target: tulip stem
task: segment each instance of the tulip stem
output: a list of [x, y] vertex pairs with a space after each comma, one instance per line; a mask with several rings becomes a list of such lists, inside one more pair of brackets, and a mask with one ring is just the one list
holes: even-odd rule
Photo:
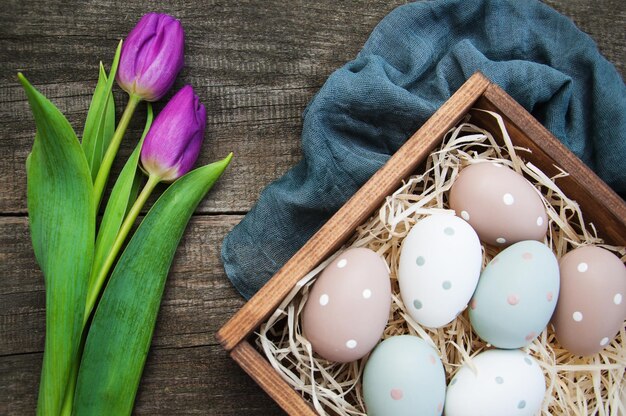
[[86, 308], [83, 323], [83, 328], [86, 324], [88, 319], [91, 314], [106, 278], [118, 254], [136, 219], [148, 198], [156, 186], [161, 180], [158, 176], [150, 175], [147, 182], [128, 213], [122, 224], [110, 251], [104, 261], [101, 269], [99, 270], [91, 290], [87, 295]]
[[71, 416], [72, 414], [76, 385], [78, 375], [79, 367], [86, 338], [86, 334], [84, 332], [81, 336], [81, 340], [77, 356], [72, 362], [71, 370], [66, 388], [63, 404], [61, 411], [60, 416]]
[[100, 204], [102, 197], [108, 178], [113, 161], [118, 151], [122, 139], [126, 131], [133, 114], [142, 98], [134, 94], [130, 94], [128, 102], [120, 120], [112, 137], [101, 164], [94, 182], [94, 193], [96, 204], [96, 213]]

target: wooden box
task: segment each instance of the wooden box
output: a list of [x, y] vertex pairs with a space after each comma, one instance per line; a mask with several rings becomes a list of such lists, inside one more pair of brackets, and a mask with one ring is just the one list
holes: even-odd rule
[[[248, 340], [255, 330], [270, 316], [299, 280], [344, 244], [359, 226], [379, 208], [386, 197], [399, 187], [402, 181], [414, 173], [434, 148], [440, 144], [448, 130], [453, 127], [473, 108], [495, 111], [501, 115], [514, 145], [525, 147], [533, 151], [525, 159], [538, 167], [550, 177], [559, 172], [557, 165], [570, 174], [558, 180], [563, 193], [578, 202], [587, 222], [593, 222], [599, 234], [609, 244], [626, 246], [626, 203], [535, 119], [500, 88], [478, 72], [472, 76], [387, 162], [272, 278], [260, 291], [219, 330], [217, 338], [230, 355], [287, 413], [294, 415], [315, 415], [313, 408], [294, 390], [289, 386]], [[471, 122], [496, 134], [501, 130], [495, 125], [495, 119], [480, 112], [474, 112]], [[503, 138], [495, 136], [500, 143]]]

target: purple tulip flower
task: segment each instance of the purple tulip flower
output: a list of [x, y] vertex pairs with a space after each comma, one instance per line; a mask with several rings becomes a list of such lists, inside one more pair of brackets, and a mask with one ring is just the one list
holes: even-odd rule
[[146, 101], [157, 101], [171, 88], [184, 63], [183, 55], [184, 49], [184, 33], [181, 23], [174, 18], [165, 14], [149, 13], [143, 16], [127, 37], [123, 44], [116, 78], [120, 87], [130, 94], [134, 94]]
[[206, 124], [206, 109], [194, 92], [191, 86], [187, 85], [180, 90], [169, 102], [156, 118], [144, 140], [141, 152], [141, 160], [144, 171], [149, 175], [157, 177], [164, 182], [171, 182], [188, 172], [194, 164], [199, 154]]

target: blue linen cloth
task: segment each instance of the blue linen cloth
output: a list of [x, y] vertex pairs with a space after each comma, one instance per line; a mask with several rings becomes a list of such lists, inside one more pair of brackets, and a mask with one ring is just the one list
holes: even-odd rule
[[576, 28], [572, 21], [536, 0], [438, 0], [408, 4], [395, 9], [379, 23], [356, 58], [333, 73], [303, 112], [302, 161], [263, 191], [257, 204], [223, 241], [222, 258], [228, 278], [245, 298], [251, 297], [327, 220], [474, 72], [481, 71], [531, 113], [622, 197], [626, 194], [626, 87], [614, 66], [602, 57], [592, 39]]

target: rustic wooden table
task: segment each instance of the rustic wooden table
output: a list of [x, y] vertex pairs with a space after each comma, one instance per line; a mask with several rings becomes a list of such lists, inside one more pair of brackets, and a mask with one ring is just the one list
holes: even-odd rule
[[[117, 40], [125, 36], [142, 14], [152, 10], [170, 13], [182, 21], [186, 31], [186, 64], [174, 89], [192, 83], [208, 110], [206, 141], [199, 159], [203, 164], [235, 151], [235, 159], [226, 174], [198, 209], [189, 226], [170, 273], [151, 350], [134, 409], [137, 414], [243, 414], [260, 415], [281, 414], [281, 410], [231, 360], [215, 339], [216, 330], [244, 303], [225, 275], [218, 255], [223, 237], [253, 205], [261, 190], [300, 159], [301, 112], [331, 72], [354, 57], [377, 22], [402, 1], [362, 0], [349, 2], [323, 1], [160, 2], [153, 0], [141, 2], [58, 0], [4, 0], [0, 12], [0, 175], [2, 186], [0, 197], [0, 415], [34, 414], [44, 340], [45, 301], [43, 280], [32, 253], [28, 231], [24, 161], [32, 145], [34, 126], [25, 97], [14, 74], [20, 70], [64, 112], [77, 130], [84, 120], [97, 75], [97, 61], [110, 62]], [[626, 73], [626, 3], [622, 0], [545, 0], [593, 37], [603, 54], [616, 65], [623, 78]], [[141, 130], [142, 112], [132, 124], [120, 154], [125, 159]], [[123, 103], [123, 94], [116, 86], [115, 93], [117, 103]]]

